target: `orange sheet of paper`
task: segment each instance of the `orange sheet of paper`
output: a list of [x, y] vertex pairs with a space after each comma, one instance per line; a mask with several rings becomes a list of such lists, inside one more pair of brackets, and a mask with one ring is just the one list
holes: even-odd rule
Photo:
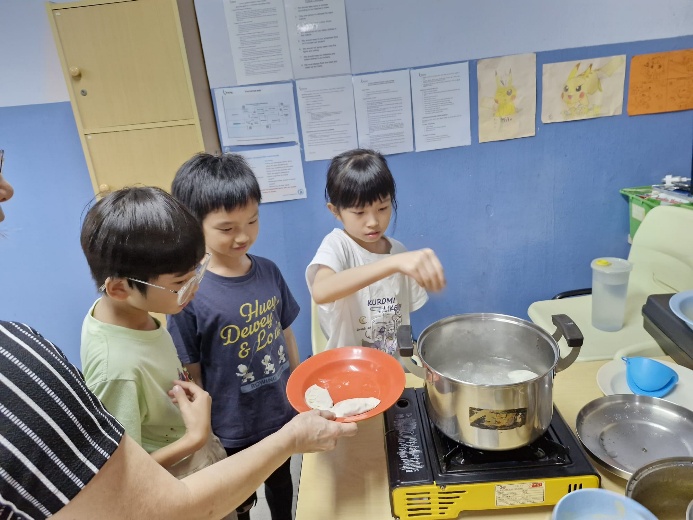
[[693, 49], [634, 56], [631, 61], [628, 102], [627, 111], [629, 115], [636, 115], [687, 110], [693, 108]]

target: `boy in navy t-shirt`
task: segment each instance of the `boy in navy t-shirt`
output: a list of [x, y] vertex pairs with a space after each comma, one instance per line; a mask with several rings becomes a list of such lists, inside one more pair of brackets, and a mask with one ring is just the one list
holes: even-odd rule
[[[241, 155], [233, 154], [212, 155], [200, 152], [180, 167], [172, 183], [172, 194], [185, 205], [202, 224], [207, 252], [212, 255], [207, 272], [194, 299], [178, 314], [169, 317], [168, 326], [181, 360], [191, 375], [212, 397], [212, 428], [230, 456], [281, 429], [295, 414], [286, 397], [286, 386], [290, 371], [299, 364], [298, 348], [290, 326], [298, 315], [299, 308], [278, 268], [272, 261], [247, 253], [258, 236], [261, 193], [256, 177]], [[265, 481], [266, 496], [273, 520], [291, 520], [293, 491], [289, 459]], [[237, 511], [240, 520], [249, 519], [249, 511], [256, 499], [254, 494]]]

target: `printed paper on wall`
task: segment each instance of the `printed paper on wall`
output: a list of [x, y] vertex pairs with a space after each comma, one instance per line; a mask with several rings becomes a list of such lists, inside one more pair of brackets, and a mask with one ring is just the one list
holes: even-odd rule
[[239, 85], [274, 82], [292, 79], [292, 68], [288, 42], [284, 7], [281, 0], [224, 0], [224, 8], [236, 78]]
[[262, 203], [274, 202], [298, 199], [303, 199], [307, 197], [300, 150], [298, 145], [242, 151], [241, 153], [256, 176], [261, 189]]
[[309, 78], [351, 73], [350, 64], [345, 7], [344, 0], [284, 0], [294, 75], [296, 79]]
[[224, 151], [230, 151], [230, 147], [234, 146], [289, 142], [298, 142], [298, 133], [294, 102], [293, 84], [289, 83], [221, 88], [214, 90], [215, 108], [220, 131], [221, 143]]
[[352, 78], [357, 125], [358, 144], [362, 148], [371, 148], [383, 154], [403, 153], [413, 151], [413, 137], [410, 75], [408, 70], [395, 71], [356, 76]]
[[467, 145], [471, 144], [469, 90], [469, 63], [458, 63], [447, 65], [410, 70], [416, 151], [426, 151]]

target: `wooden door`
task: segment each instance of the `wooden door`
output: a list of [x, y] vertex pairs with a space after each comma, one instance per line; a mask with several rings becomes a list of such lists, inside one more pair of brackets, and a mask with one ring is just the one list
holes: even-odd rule
[[195, 125], [178, 125], [100, 133], [87, 135], [85, 139], [94, 172], [94, 188], [97, 193], [115, 190], [125, 186], [144, 185], [158, 186], [170, 192], [171, 183], [178, 168], [196, 153], [204, 150], [199, 137], [199, 128]]
[[113, 3], [100, 3], [53, 9], [52, 14], [56, 29], [56, 41], [69, 74], [68, 85], [72, 90], [72, 97], [84, 134], [115, 127], [137, 124], [189, 120], [197, 116], [192, 100], [194, 99], [184, 58], [185, 54], [174, 2], [170, 0], [130, 0]]

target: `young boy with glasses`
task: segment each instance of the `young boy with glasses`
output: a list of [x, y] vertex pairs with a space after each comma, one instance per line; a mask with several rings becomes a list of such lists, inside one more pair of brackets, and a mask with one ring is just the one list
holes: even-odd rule
[[210, 261], [210, 255], [205, 253], [204, 237], [199, 222], [177, 201], [158, 187], [123, 188], [105, 196], [88, 211], [81, 230], [81, 244], [93, 277], [102, 295], [89, 310], [82, 327], [81, 360], [87, 386], [123, 425], [127, 433], [134, 439], [161, 465], [180, 478], [225, 457], [218, 439], [210, 433], [210, 399], [196, 399], [183, 415], [177, 406], [171, 391], [174, 385], [188, 380], [168, 331], [150, 312], [173, 315], [181, 311], [192, 299]]
[[[247, 253], [259, 233], [259, 207], [261, 192], [255, 175], [242, 157], [236, 154], [213, 155], [202, 153], [191, 158], [178, 170], [172, 185], [172, 194], [196, 216], [203, 228], [207, 252], [212, 254], [208, 273], [202, 282], [194, 301], [167, 321], [180, 358], [194, 378], [212, 397], [212, 428], [230, 456], [274, 433], [291, 420], [295, 413], [286, 398], [286, 386], [290, 371], [299, 364], [298, 349], [290, 326], [299, 313], [299, 308], [279, 269], [271, 260]], [[265, 482], [266, 498], [273, 520], [291, 520], [293, 492], [289, 458]], [[239, 520], [247, 519], [255, 498], [255, 493], [237, 511]]]

